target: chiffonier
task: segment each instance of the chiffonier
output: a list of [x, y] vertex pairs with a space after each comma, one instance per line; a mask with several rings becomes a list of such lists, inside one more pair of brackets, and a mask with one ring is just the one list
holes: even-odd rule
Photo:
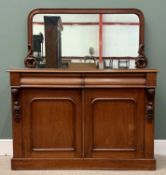
[[[143, 42], [143, 17], [141, 11], [134, 9], [116, 9], [76, 10], [38, 9], [31, 12], [29, 16], [29, 33], [28, 37], [29, 41], [29, 52], [25, 62], [27, 68], [13, 69], [9, 70], [12, 99], [13, 146], [14, 150], [12, 161], [12, 169], [18, 170], [25, 169], [125, 169], [152, 170], [156, 168], [156, 161], [154, 157], [154, 143], [155, 97], [156, 79], [157, 69], [146, 68], [147, 61], [144, 55]], [[67, 53], [66, 47], [62, 48], [60, 34], [64, 35], [65, 27], [71, 25], [95, 26], [101, 24], [110, 25], [114, 25], [114, 20], [103, 22], [101, 18], [106, 19], [107, 15], [116, 14], [120, 15], [133, 14], [139, 17], [140, 21], [133, 22], [133, 16], [126, 24], [126, 17], [118, 21], [115, 25], [126, 26], [137, 26], [139, 31], [138, 44], [138, 57], [134, 57], [131, 52], [131, 57], [112, 57], [104, 49], [105, 56], [101, 56], [101, 43], [99, 55], [95, 56], [95, 49], [90, 48], [90, 55], [85, 57], [80, 56], [83, 51], [81, 51], [79, 57], [74, 56], [72, 46], [70, 51], [73, 55], [69, 56], [63, 56], [63, 52]], [[63, 15], [68, 13], [80, 15], [95, 14], [99, 15], [100, 22], [74, 21], [69, 23]], [[50, 18], [55, 24], [50, 26], [45, 26], [45, 34], [41, 34], [32, 36], [33, 32], [42, 30], [41, 26], [50, 24], [49, 17], [54, 14], [57, 18]], [[47, 16], [45, 22], [32, 20], [35, 15], [42, 15]], [[89, 60], [95, 61], [99, 60], [98, 64], [105, 60], [103, 65], [94, 66], [95, 64], [86, 61]], [[55, 43], [50, 39], [58, 36], [59, 43]], [[54, 58], [55, 60], [50, 64], [47, 68], [48, 60]], [[50, 49], [49, 41], [53, 43], [53, 53]], [[133, 42], [129, 44], [129, 49], [134, 49]], [[100, 25], [99, 30], [100, 40], [102, 31]], [[110, 36], [101, 38], [104, 46], [104, 39], [111, 37]], [[50, 31], [52, 33], [51, 37], [47, 37]], [[74, 39], [70, 43], [69, 47], [74, 43]], [[47, 45], [43, 52], [43, 44]], [[132, 67], [132, 59], [136, 66]], [[67, 41], [62, 38], [62, 43]], [[39, 26], [34, 30], [35, 25]], [[106, 14], [105, 18], [101, 14]], [[89, 17], [92, 21], [94, 17]], [[75, 15], [72, 20], [76, 19]], [[135, 29], [132, 29], [133, 34]]]

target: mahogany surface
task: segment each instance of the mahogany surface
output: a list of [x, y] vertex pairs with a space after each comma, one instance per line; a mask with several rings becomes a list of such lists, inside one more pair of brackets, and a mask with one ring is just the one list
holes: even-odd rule
[[82, 66], [77, 69], [73, 66], [68, 69], [15, 69], [9, 70], [10, 74], [10, 83], [12, 92], [13, 130], [13, 140], [14, 152], [12, 160], [12, 169], [97, 169], [141, 169], [152, 170], [156, 168], [156, 162], [154, 156], [154, 104], [157, 69], [127, 69], [99, 70]]

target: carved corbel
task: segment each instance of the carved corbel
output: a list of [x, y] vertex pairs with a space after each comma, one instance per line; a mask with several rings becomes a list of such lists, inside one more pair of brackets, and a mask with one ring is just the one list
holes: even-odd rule
[[25, 59], [24, 62], [25, 66], [28, 68], [32, 68], [36, 67], [36, 60], [34, 56], [33, 57], [33, 52], [32, 45], [30, 44], [28, 44], [28, 54]]
[[144, 48], [144, 44], [140, 44], [138, 52], [138, 58], [136, 59], [136, 63], [135, 63], [137, 68], [145, 68], [146, 67], [148, 62], [146, 56], [145, 58]]
[[20, 111], [21, 111], [21, 107], [19, 103], [19, 88], [12, 88], [11, 93], [12, 93], [13, 101], [13, 108], [14, 118], [16, 122], [19, 122], [21, 120], [21, 116]]
[[151, 121], [154, 117], [154, 101], [155, 93], [155, 89], [151, 88], [152, 89], [147, 89], [147, 108], [146, 109], [147, 119], [151, 119]]

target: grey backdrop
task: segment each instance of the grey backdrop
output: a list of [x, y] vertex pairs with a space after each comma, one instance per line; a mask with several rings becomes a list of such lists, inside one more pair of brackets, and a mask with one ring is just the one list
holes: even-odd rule
[[142, 10], [145, 16], [145, 53], [148, 58], [149, 62], [149, 67], [157, 68], [161, 71], [158, 75], [158, 83], [156, 101], [156, 123], [155, 138], [160, 139], [166, 139], [166, 81], [165, 83], [166, 75], [166, 9], [166, 0], [0, 0], [0, 139], [12, 138], [11, 125], [11, 108], [9, 82], [9, 74], [5, 71], [10, 68], [14, 68], [23, 67], [23, 61], [25, 56], [27, 52], [27, 16], [30, 11], [35, 8], [103, 8], [138, 8]]

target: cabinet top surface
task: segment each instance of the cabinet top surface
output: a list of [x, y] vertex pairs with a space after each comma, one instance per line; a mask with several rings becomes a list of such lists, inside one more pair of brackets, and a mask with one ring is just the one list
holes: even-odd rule
[[93, 64], [83, 64], [75, 63], [70, 65], [69, 68], [64, 69], [50, 68], [24, 68], [14, 69], [10, 69], [9, 72], [32, 73], [124, 73], [145, 72], [158, 72], [158, 70], [156, 69], [150, 69], [146, 68], [142, 69], [99, 69]]
[[8, 72], [12, 72], [25, 73], [136, 73], [143, 72], [141, 73], [145, 72], [143, 73], [150, 72], [158, 72], [158, 70], [156, 69], [102, 69], [104, 70], [96, 69], [55, 69], [49, 68], [51, 69], [46, 68], [48, 69], [42, 68], [43, 69], [39, 68], [41, 69], [35, 68], [25, 68], [21, 69], [22, 68], [18, 69], [12, 69], [8, 70]]

